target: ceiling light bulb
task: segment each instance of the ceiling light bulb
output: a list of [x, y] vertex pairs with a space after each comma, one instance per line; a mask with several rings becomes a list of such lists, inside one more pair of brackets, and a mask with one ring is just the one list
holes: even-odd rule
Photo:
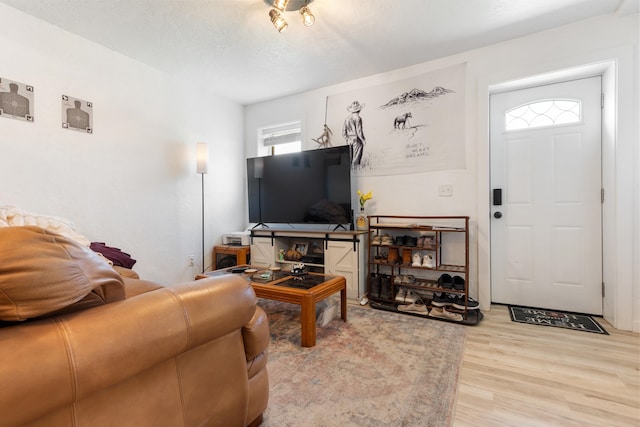
[[280, 32], [282, 32], [289, 26], [278, 10], [274, 9], [271, 9], [269, 13], [270, 18], [272, 23], [276, 29]]
[[275, 0], [273, 3], [273, 7], [277, 9], [282, 12], [285, 11], [286, 8], [289, 1], [290, 0]]
[[302, 17], [303, 23], [304, 25], [308, 27], [314, 24], [315, 20], [314, 16], [311, 12], [308, 6], [305, 6], [300, 9], [300, 13]]

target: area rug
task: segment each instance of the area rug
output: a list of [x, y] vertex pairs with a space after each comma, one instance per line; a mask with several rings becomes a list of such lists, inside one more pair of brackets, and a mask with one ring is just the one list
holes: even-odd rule
[[608, 332], [598, 323], [591, 316], [561, 311], [509, 305], [509, 313], [513, 322], [517, 322], [538, 325], [549, 326], [608, 335]]
[[264, 416], [263, 427], [303, 426], [450, 426], [452, 422], [459, 373], [466, 337], [466, 326], [416, 317], [353, 305], [348, 305], [348, 322], [336, 318], [323, 327], [318, 327], [316, 346], [309, 348], [300, 348], [300, 308], [296, 305], [259, 299], [259, 304], [268, 314], [271, 331], [268, 365], [270, 388], [269, 404]]

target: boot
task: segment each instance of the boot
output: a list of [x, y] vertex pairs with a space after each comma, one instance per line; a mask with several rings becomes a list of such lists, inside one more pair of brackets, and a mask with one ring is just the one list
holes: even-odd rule
[[387, 261], [387, 263], [392, 264], [396, 264], [399, 259], [399, 253], [397, 248], [390, 248], [389, 251]]
[[402, 249], [402, 264], [407, 265], [411, 265], [412, 259], [412, 251], [409, 249]]
[[372, 273], [370, 279], [370, 287], [369, 296], [372, 298], [376, 299], [380, 298], [380, 293], [381, 281], [380, 276], [375, 273]]
[[384, 274], [385, 275], [381, 275], [380, 298], [388, 301], [392, 300], [392, 289], [391, 276]]

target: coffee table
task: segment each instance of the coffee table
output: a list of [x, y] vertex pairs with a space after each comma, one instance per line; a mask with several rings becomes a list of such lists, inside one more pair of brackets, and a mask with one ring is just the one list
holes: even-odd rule
[[251, 282], [257, 297], [301, 305], [301, 347], [313, 347], [316, 343], [316, 303], [340, 291], [341, 313], [341, 319], [347, 322], [347, 308], [346, 279], [341, 276], [333, 276], [317, 273], [308, 273], [304, 276], [296, 277], [287, 273], [275, 274], [274, 280], [262, 282], [252, 278]]
[[[249, 280], [257, 296], [262, 298], [300, 305], [301, 309], [301, 347], [313, 347], [316, 343], [316, 303], [340, 291], [341, 313], [341, 319], [347, 322], [347, 306], [346, 279], [341, 276], [334, 276], [317, 273], [310, 273], [300, 276], [293, 275], [289, 272], [279, 271], [272, 271], [265, 269], [259, 269], [257, 273], [251, 274], [236, 273]], [[235, 274], [230, 271], [237, 267], [226, 269], [218, 270], [198, 276], [197, 278], [208, 277], [221, 274]]]

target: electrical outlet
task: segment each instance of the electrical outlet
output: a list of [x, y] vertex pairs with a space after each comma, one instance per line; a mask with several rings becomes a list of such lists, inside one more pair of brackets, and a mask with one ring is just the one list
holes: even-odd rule
[[449, 184], [442, 184], [444, 185], [439, 185], [438, 190], [438, 195], [441, 197], [449, 197], [453, 196], [453, 185]]
[[188, 265], [190, 266], [194, 266], [195, 264], [195, 256], [193, 255], [188, 255], [187, 257]]

